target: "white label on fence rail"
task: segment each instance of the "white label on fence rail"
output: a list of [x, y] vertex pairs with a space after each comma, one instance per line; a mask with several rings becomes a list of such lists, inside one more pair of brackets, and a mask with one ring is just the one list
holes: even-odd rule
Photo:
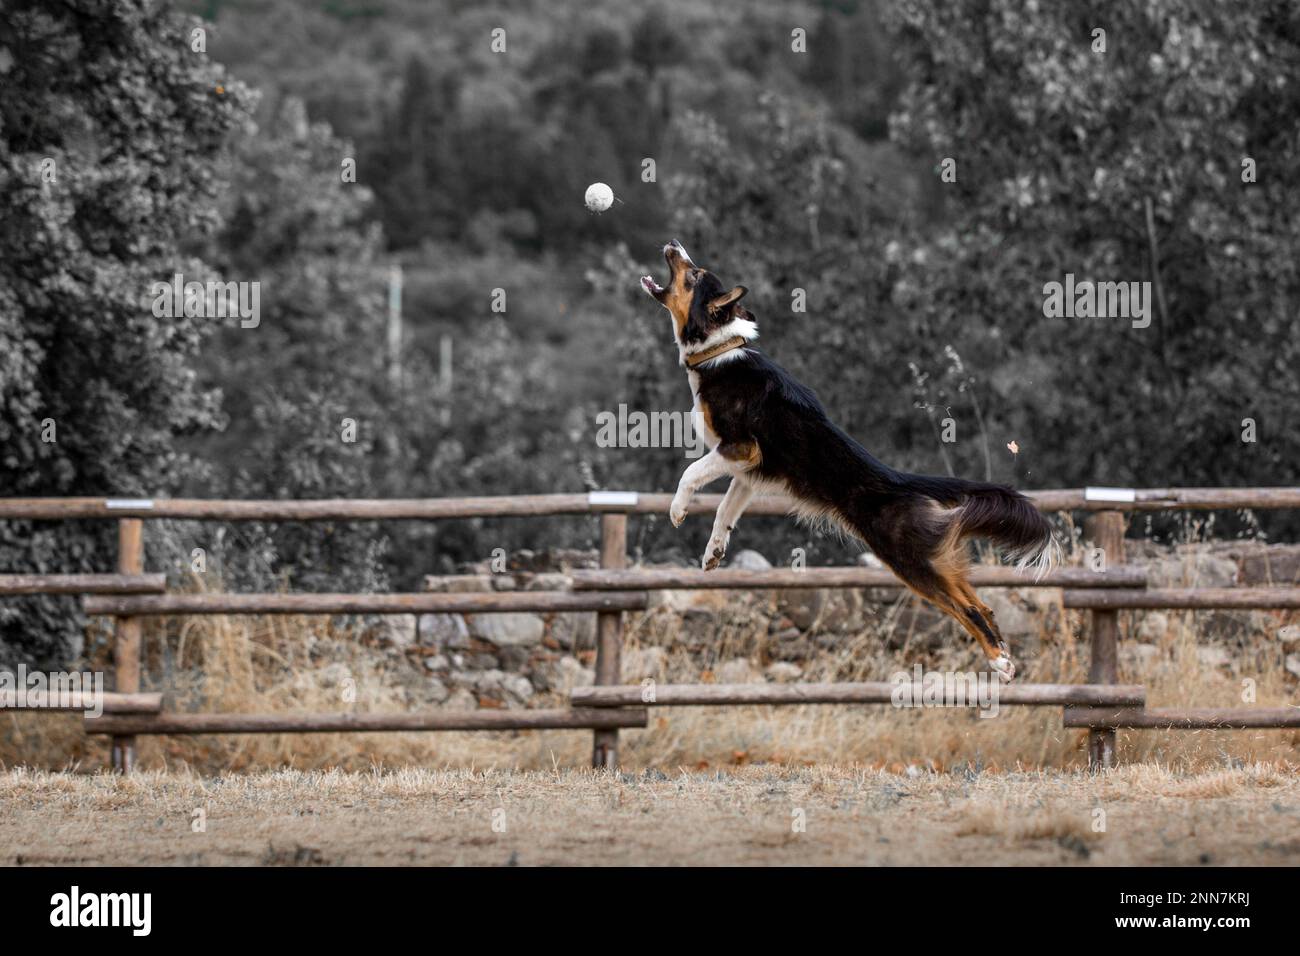
[[150, 499], [105, 499], [105, 508], [112, 509], [147, 510], [153, 509], [155, 503]]
[[591, 491], [588, 496], [589, 506], [636, 506], [638, 499], [638, 492], [609, 491]]
[[1134, 503], [1136, 499], [1136, 493], [1134, 489], [1128, 488], [1088, 487], [1085, 490], [1085, 501], [1093, 501], [1127, 503]]

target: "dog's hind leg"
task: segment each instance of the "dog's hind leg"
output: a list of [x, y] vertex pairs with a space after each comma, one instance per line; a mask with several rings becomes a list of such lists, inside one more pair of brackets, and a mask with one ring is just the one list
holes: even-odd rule
[[992, 609], [982, 602], [964, 574], [958, 580], [958, 587], [963, 598], [963, 603], [967, 616], [971, 618], [971, 609], [975, 611], [980, 620], [975, 622], [980, 629], [995, 645], [999, 652], [999, 658], [991, 658], [991, 666], [1000, 673], [1005, 669], [1008, 674], [1007, 680], [1014, 675], [1014, 665], [1011, 660], [1008, 646], [1001, 634]]
[[1012, 680], [1015, 669], [991, 612], [977, 597], [967, 578], [969, 561], [964, 545], [955, 531], [918, 520], [914, 511], [901, 518], [896, 516], [886, 524], [890, 532], [886, 540], [872, 542], [877, 554], [912, 590], [958, 622], [977, 643], [1002, 680]]
[[942, 582], [945, 595], [960, 611], [959, 623], [975, 638], [988, 657], [992, 668], [1004, 680], [1010, 681], [1014, 677], [1015, 669], [1010, 657], [1008, 648], [998, 629], [991, 610], [980, 601], [969, 581], [969, 553], [956, 527], [952, 527], [939, 543], [931, 559], [931, 564]]
[[956, 621], [978, 644], [989, 660], [991, 668], [1006, 682], [1014, 677], [1015, 669], [995, 625], [981, 613], [979, 602], [972, 593], [967, 595], [968, 584], [951, 574], [946, 575], [935, 567], [924, 571], [901, 574], [910, 589], [933, 604]]
[[754, 494], [753, 486], [741, 477], [736, 475], [732, 481], [717, 510], [711, 536], [701, 562], [704, 571], [716, 569], [726, 553], [730, 535], [744, 510]]

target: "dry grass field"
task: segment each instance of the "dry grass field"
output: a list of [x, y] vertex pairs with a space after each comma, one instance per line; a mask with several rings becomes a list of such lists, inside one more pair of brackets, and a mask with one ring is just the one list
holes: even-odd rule
[[1085, 773], [916, 773], [908, 776], [861, 768], [748, 766], [727, 771], [621, 774], [588, 771], [404, 770], [366, 773], [280, 771], [205, 777], [183, 772], [148, 772], [126, 777], [14, 770], [0, 776], [0, 865], [103, 864], [251, 865], [744, 865], [1287, 865], [1300, 864], [1300, 778], [1293, 769], [1264, 765], [1180, 774], [1147, 763], [1093, 777]]

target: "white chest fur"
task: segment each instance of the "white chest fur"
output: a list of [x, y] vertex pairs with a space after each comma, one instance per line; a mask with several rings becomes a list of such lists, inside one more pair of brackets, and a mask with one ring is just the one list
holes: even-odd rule
[[[717, 329], [701, 344], [691, 349], [691, 352], [705, 351], [731, 338], [738, 336], [746, 341], [751, 341], [758, 336], [757, 325], [750, 319], [734, 319], [728, 324]], [[698, 395], [699, 385], [699, 373], [688, 368], [687, 375], [693, 398], [692, 417], [692, 424], [696, 434], [702, 437], [707, 447], [712, 450], [720, 444], [720, 437], [709, 428], [700, 407]], [[735, 349], [711, 360], [706, 364], [713, 365], [737, 359], [743, 354], [743, 350]], [[678, 339], [677, 344], [683, 365], [689, 352]]]

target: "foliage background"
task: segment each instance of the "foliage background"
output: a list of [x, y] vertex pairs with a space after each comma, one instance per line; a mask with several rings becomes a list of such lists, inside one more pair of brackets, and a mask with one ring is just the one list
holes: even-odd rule
[[[1203, 0], [1061, 4], [991, 0], [798, 3], [670, 0], [647, 7], [602, 0], [491, 3], [409, 0], [8, 3], [0, 11], [0, 492], [6, 495], [413, 496], [672, 487], [685, 461], [679, 450], [597, 448], [595, 414], [604, 409], [685, 410], [690, 404], [663, 315], [636, 288], [637, 275], [664, 272], [658, 247], [674, 235], [726, 280], [747, 284], [768, 352], [817, 389], [836, 419], [881, 457], [903, 468], [989, 477], [1023, 486], [1295, 484], [1300, 457], [1295, 186], [1300, 168], [1300, 13], [1283, 1], [1231, 6]], [[592, 529], [579, 520], [383, 526], [194, 527], [194, 545], [221, 551], [225, 579], [237, 585], [293, 580], [297, 587], [415, 587], [420, 575], [503, 548], [589, 544]], [[1160, 282], [1164, 304], [1148, 330], [1119, 320], [1044, 319], [1042, 285], [1064, 276]], [[174, 274], [262, 283], [262, 324], [254, 331], [208, 319], [155, 320], [143, 293]], [[0, 524], [0, 567], [68, 571], [111, 567], [111, 529], [91, 524], [41, 526]], [[67, 601], [0, 605], [0, 644], [33, 659], [74, 651], [80, 624]], [[743, 542], [775, 556], [801, 545], [817, 560], [847, 560], [854, 549], [784, 522], [753, 520]], [[704, 546], [704, 521], [678, 532], [650, 519], [634, 538], [644, 555], [688, 557]], [[405, 273], [401, 379], [390, 377], [384, 343], [387, 272], [396, 263]], [[602, 216], [582, 207], [586, 184], [607, 181], [622, 201]], [[439, 378], [442, 341], [452, 343], [452, 382]], [[940, 443], [935, 422], [951, 415], [958, 441]], [[340, 182], [342, 158], [356, 158], [358, 183]], [[1258, 183], [1241, 182], [1242, 157], [1257, 160]], [[793, 28], [808, 31], [808, 53], [790, 52]], [[938, 179], [942, 158], [956, 159], [957, 183]], [[507, 29], [507, 53], [490, 52], [493, 28]], [[41, 184], [42, 159], [57, 161], [58, 182]], [[358, 422], [358, 442], [339, 440], [344, 417]], [[1091, 51], [1094, 27], [1107, 29], [1107, 53]], [[1245, 417], [1257, 421], [1258, 443], [1240, 441]], [[807, 291], [807, 313], [791, 311], [792, 289]], [[657, 182], [641, 182], [643, 158], [656, 160]], [[58, 443], [41, 441], [41, 422], [57, 422]], [[206, 53], [190, 50], [196, 26], [206, 29]], [[507, 312], [490, 309], [495, 288], [506, 290]]]

